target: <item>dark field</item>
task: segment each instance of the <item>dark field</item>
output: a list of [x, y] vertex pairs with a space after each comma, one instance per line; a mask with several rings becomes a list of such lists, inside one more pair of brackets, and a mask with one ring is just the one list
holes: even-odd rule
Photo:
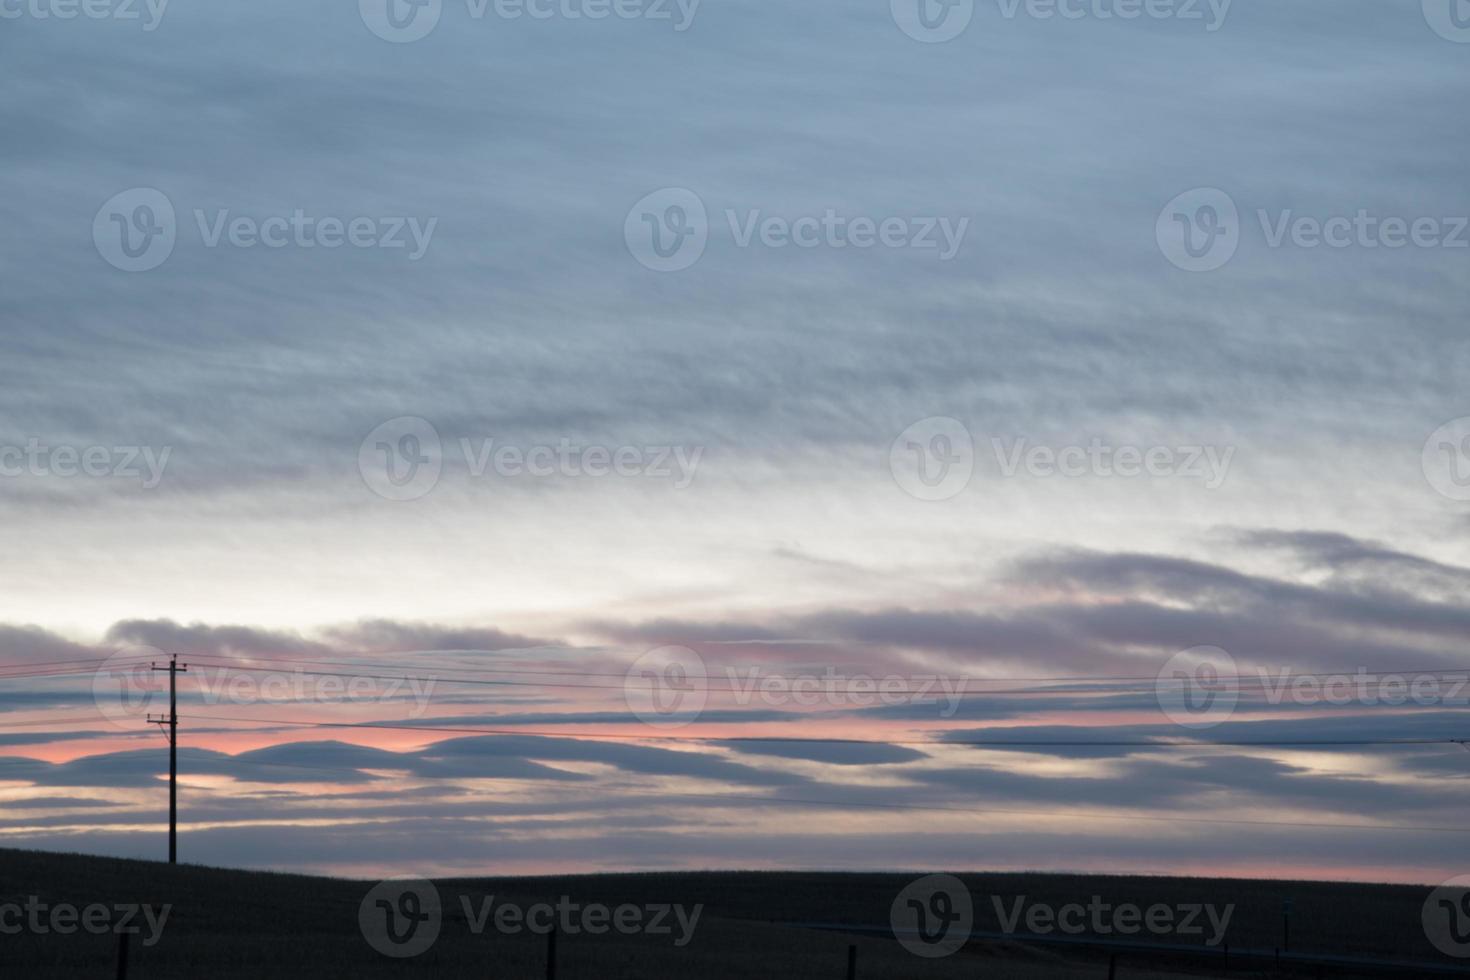
[[[705, 905], [687, 945], [675, 946], [674, 935], [558, 934], [556, 977], [581, 980], [751, 977], [846, 977], [848, 945], [857, 946], [859, 978], [1105, 978], [1111, 951], [1080, 945], [1033, 944], [978, 935], [956, 954], [942, 959], [920, 959], [883, 932], [853, 933], [810, 928], [815, 922], [887, 927], [893, 899], [916, 874], [768, 873], [668, 873], [435, 881], [444, 908], [441, 930], [431, 949], [411, 959], [390, 959], [371, 948], [359, 929], [359, 907], [373, 883], [0, 849], [0, 904], [24, 905], [32, 894], [49, 906], [136, 903], [174, 906], [154, 946], [144, 945], [150, 929], [130, 938], [129, 978], [392, 977], [539, 978], [546, 976], [547, 937], [501, 934], [492, 924], [477, 936], [460, 902], [464, 896], [475, 910], [486, 895], [525, 907], [566, 897], [585, 905]], [[1420, 918], [1428, 887], [1233, 880], [1021, 874], [961, 874], [975, 902], [975, 933], [1000, 931], [991, 896], [1061, 907], [1099, 897], [1109, 903], [1234, 906], [1225, 940], [1234, 950], [1281, 946], [1283, 900], [1292, 900], [1290, 950], [1301, 955], [1322, 954], [1466, 966], [1439, 954], [1425, 938]], [[37, 935], [26, 930], [0, 936], [0, 977], [114, 977], [118, 943], [115, 934]], [[1206, 958], [1118, 949], [1117, 977], [1415, 975], [1362, 972], [1340, 966], [1282, 965], [1234, 957], [1228, 968], [1217, 952]], [[1113, 940], [1203, 946], [1204, 937], [1142, 934]]]

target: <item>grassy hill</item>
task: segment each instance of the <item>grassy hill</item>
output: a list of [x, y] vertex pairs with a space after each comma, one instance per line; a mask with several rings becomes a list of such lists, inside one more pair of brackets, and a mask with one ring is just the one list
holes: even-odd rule
[[[26, 905], [31, 895], [48, 905], [172, 905], [156, 944], [145, 945], [149, 927], [130, 939], [129, 978], [396, 977], [538, 978], [546, 976], [547, 939], [542, 935], [471, 931], [472, 919], [487, 896], [524, 907], [561, 900], [617, 905], [704, 904], [689, 944], [677, 947], [670, 936], [559, 934], [556, 977], [566, 980], [657, 980], [667, 978], [846, 977], [848, 945], [858, 946], [858, 976], [865, 978], [1106, 978], [1109, 952], [1075, 945], [1041, 945], [981, 936], [947, 959], [925, 960], [904, 950], [890, 935], [814, 929], [811, 923], [844, 923], [886, 927], [894, 896], [917, 875], [741, 872], [458, 879], [435, 881], [444, 908], [439, 937], [429, 950], [411, 959], [392, 959], [372, 949], [359, 928], [359, 908], [372, 884], [347, 880], [0, 849], [0, 904]], [[1281, 946], [1283, 900], [1292, 900], [1291, 945], [1295, 951], [1458, 964], [1438, 954], [1426, 939], [1419, 919], [1427, 888], [1356, 884], [1030, 874], [961, 874], [974, 899], [976, 933], [1000, 932], [992, 895], [1010, 909], [1024, 895], [1026, 905], [1086, 903], [1095, 895], [1111, 904], [1234, 904], [1226, 942], [1236, 948]], [[39, 935], [25, 927], [16, 935], [0, 930], [0, 977], [112, 977], [119, 944], [114, 934]], [[1141, 979], [1225, 975], [1225, 965], [1209, 960], [1123, 953], [1117, 976]], [[1317, 975], [1313, 969], [1272, 973], [1266, 964], [1237, 963], [1227, 975]], [[1202, 937], [1143, 935], [1137, 941], [1202, 945]], [[1332, 967], [1328, 976], [1360, 975]]]

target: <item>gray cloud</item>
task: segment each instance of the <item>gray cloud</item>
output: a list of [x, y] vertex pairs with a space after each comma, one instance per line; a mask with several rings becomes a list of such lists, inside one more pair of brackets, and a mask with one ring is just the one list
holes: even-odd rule
[[[4, 664], [100, 656], [127, 642], [200, 657], [349, 658], [431, 652], [444, 672], [524, 656], [608, 673], [646, 645], [689, 643], [711, 662], [966, 674], [1151, 675], [1177, 648], [1219, 644], [1249, 668], [1462, 667], [1470, 626], [1461, 506], [1428, 488], [1418, 453], [1430, 431], [1465, 412], [1464, 255], [1448, 249], [1268, 249], [1256, 213], [1466, 215], [1469, 136], [1449, 98], [1470, 80], [1465, 50], [1432, 34], [1415, 0], [1240, 5], [1215, 34], [1182, 22], [1008, 19], [981, 3], [972, 30], [944, 46], [911, 44], [879, 1], [707, 3], [688, 33], [649, 23], [468, 21], [457, 4], [424, 42], [389, 46], [367, 32], [352, 3], [249, 5], [173, 4], [157, 33], [119, 22], [8, 20], [0, 44], [0, 156], [15, 191], [4, 198], [0, 443], [172, 447], [167, 477], [152, 491], [126, 479], [0, 477]], [[395, 754], [332, 742], [277, 745], [233, 757], [188, 747], [185, 763], [197, 775], [280, 774], [239, 812], [265, 822], [196, 832], [217, 861], [362, 867], [395, 852], [454, 862], [576, 861], [595, 866], [743, 861], [756, 838], [771, 861], [945, 864], [968, 852], [1152, 865], [1240, 857], [1346, 867], [1359, 834], [1213, 834], [1190, 840], [1026, 832], [703, 832], [734, 818], [845, 813], [776, 800], [652, 813], [603, 797], [575, 812], [609, 832], [535, 835], [476, 822], [475, 806], [544, 832], [551, 814], [395, 787], [369, 774], [390, 763], [415, 780], [528, 779], [544, 795], [692, 778], [761, 794], [829, 792], [833, 803], [892, 792], [843, 784], [873, 764], [921, 803], [996, 797], [1047, 808], [1087, 797], [1122, 805], [1126, 782], [1034, 776], [1035, 751], [972, 770], [892, 744], [839, 748], [745, 744], [685, 752], [572, 738], [453, 739]], [[1317, 812], [1442, 810], [1441, 788], [1463, 786], [1452, 751], [1396, 752], [1402, 775], [1437, 788], [1303, 772], [1294, 760], [1081, 750], [1044, 760], [1118, 768], [1161, 810], [1215, 792]], [[708, 451], [695, 486], [470, 478], [457, 440], [699, 445]], [[1167, 481], [1003, 479], [989, 450], [992, 438], [1083, 444], [1095, 435], [1116, 443], [1230, 445], [1238, 453], [1218, 491]], [[906, 250], [737, 248], [726, 209], [792, 218], [831, 209], [854, 216], [969, 216], [972, 233], [952, 263]], [[417, 263], [387, 249], [205, 248], [195, 210], [261, 218], [300, 209], [313, 215], [438, 217], [433, 245]], [[1159, 733], [1148, 681], [1035, 696], [969, 696], [954, 717], [974, 731], [1066, 731]], [[407, 413], [431, 418], [451, 452], [435, 492], [404, 507], [372, 496], [357, 471], [360, 443], [380, 421]], [[976, 437], [976, 472], [963, 496], [933, 507], [904, 497], [886, 472], [892, 439], [916, 418], [958, 417]], [[1231, 264], [1209, 276], [1182, 274], [1160, 256], [1153, 225], [1171, 195], [1199, 185], [1224, 188], [1241, 208], [1243, 242]], [[693, 188], [714, 221], [706, 256], [684, 274], [655, 275], [631, 260], [621, 232], [632, 202], [665, 185]], [[163, 267], [137, 275], [110, 268], [90, 241], [97, 209], [118, 190], [156, 186], [176, 207], [180, 240]], [[443, 684], [439, 724], [626, 725], [617, 690], [582, 704], [553, 691], [470, 690]], [[1458, 732], [1455, 712], [1311, 711], [1256, 702], [1223, 732]], [[22, 779], [113, 794], [158, 783], [157, 747], [50, 764], [14, 755], [1, 761]], [[422, 815], [337, 831], [299, 826], [294, 795], [331, 772], [374, 807], [423, 806]], [[0, 712], [92, 706], [86, 676], [0, 680]], [[826, 722], [887, 732], [940, 725], [933, 706], [897, 705], [836, 713]], [[143, 831], [69, 831], [59, 822], [25, 841], [136, 854]], [[783, 708], [718, 702], [690, 731], [794, 720]], [[17, 725], [0, 736], [16, 752], [93, 737], [98, 725], [39, 735]], [[1411, 837], [1394, 859], [1411, 873], [1443, 863], [1443, 849]]]

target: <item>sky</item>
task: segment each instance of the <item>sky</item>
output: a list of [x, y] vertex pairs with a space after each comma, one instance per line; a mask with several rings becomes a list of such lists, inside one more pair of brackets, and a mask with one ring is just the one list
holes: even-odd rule
[[1461, 98], [1470, 79], [1470, 12], [1460, 0], [1158, 2], [1137, 15], [1126, 1], [577, 0], [211, 4], [0, 0], [0, 337], [0, 845], [163, 856], [167, 743], [145, 716], [166, 710], [165, 675], [144, 668], [178, 654], [182, 860], [360, 876], [689, 868], [1064, 869], [1438, 882], [1463, 873], [1470, 659], [1469, 183]]

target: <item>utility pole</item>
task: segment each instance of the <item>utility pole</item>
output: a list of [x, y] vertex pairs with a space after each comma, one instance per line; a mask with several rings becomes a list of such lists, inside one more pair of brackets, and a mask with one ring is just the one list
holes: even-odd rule
[[154, 663], [151, 669], [155, 671], [169, 671], [170, 709], [168, 716], [148, 715], [148, 721], [167, 727], [170, 752], [169, 864], [177, 864], [177, 730], [178, 722], [176, 692], [176, 677], [179, 672], [187, 672], [187, 664], [179, 664], [177, 654], [171, 656], [169, 663], [166, 667], [161, 667]]

